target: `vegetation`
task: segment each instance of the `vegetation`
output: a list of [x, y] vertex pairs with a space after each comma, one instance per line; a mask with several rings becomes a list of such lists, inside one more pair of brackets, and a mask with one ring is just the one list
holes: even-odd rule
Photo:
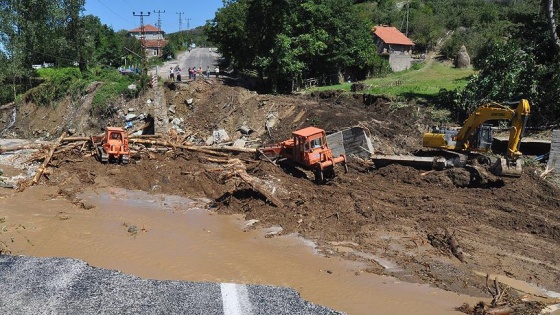
[[[367, 93], [379, 93], [410, 98], [419, 96], [433, 100], [439, 109], [446, 110], [459, 119], [481, 103], [489, 100], [501, 102], [526, 98], [532, 102], [532, 124], [551, 125], [560, 124], [560, 42], [555, 18], [558, 14], [558, 0], [505, 0], [501, 1], [473, 0], [409, 0], [223, 0], [224, 5], [206, 26], [192, 30], [169, 34], [169, 46], [164, 48], [164, 59], [173, 56], [191, 43], [204, 46], [212, 42], [222, 53], [226, 62], [233, 70], [255, 73], [263, 91], [287, 92], [308, 78], [320, 78], [327, 83], [338, 83], [341, 78], [349, 75], [354, 79], [366, 79]], [[146, 77], [125, 77], [104, 71], [120, 65], [141, 65], [143, 53], [139, 40], [128, 36], [126, 31], [115, 32], [96, 17], [81, 15], [86, 0], [9, 0], [0, 2], [0, 83], [0, 104], [14, 101], [26, 91], [33, 89], [25, 96], [39, 104], [52, 107], [52, 102], [67, 93], [79, 95], [88, 83], [97, 80], [104, 82], [99, 97], [94, 103], [101, 113], [107, 114], [106, 106], [114, 97], [133, 96], [124, 87], [136, 81], [141, 89]], [[372, 26], [380, 24], [392, 25], [402, 30], [414, 41], [419, 52], [438, 50], [444, 58], [453, 58], [461, 45], [465, 45], [473, 62], [474, 70], [461, 70], [435, 66], [386, 76], [386, 61], [377, 55], [371, 32]], [[33, 70], [32, 65], [53, 64], [59, 70]], [[344, 84], [336, 87], [348, 89], [350, 85]]]
[[209, 22], [206, 29], [209, 39], [214, 42], [235, 70], [256, 70], [262, 85], [273, 91], [290, 91], [295, 80], [312, 77], [325, 76], [329, 78], [338, 78], [338, 74], [343, 70], [350, 69], [363, 75], [383, 61], [375, 52], [375, 47], [371, 37], [371, 22], [361, 18], [351, 0], [288, 0], [284, 1], [262, 0], [241, 0], [237, 1], [224, 1], [224, 7], [218, 10], [215, 19]]
[[[459, 69], [443, 64], [435, 62], [431, 62], [419, 68], [414, 67], [408, 70], [389, 74], [385, 76], [373, 78], [362, 81], [366, 88], [362, 93], [385, 95], [389, 97], [410, 99], [415, 97], [431, 100], [437, 99], [442, 88], [452, 90], [464, 88], [469, 82], [470, 77], [476, 73], [472, 68]], [[319, 87], [313, 90], [340, 89], [350, 91], [351, 83], [344, 83], [342, 84], [325, 87]]]

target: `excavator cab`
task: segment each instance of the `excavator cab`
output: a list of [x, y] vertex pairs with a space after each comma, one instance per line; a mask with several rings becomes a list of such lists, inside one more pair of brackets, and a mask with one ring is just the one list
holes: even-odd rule
[[492, 146], [493, 138], [492, 126], [488, 124], [483, 124], [478, 127], [470, 138], [469, 141], [472, 149], [481, 152], [486, 152], [490, 151]]

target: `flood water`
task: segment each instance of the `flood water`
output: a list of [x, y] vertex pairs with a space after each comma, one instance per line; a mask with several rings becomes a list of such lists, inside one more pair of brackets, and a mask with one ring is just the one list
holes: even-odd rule
[[79, 258], [94, 266], [118, 270], [145, 278], [259, 284], [291, 287], [298, 291], [304, 299], [350, 314], [462, 314], [452, 309], [466, 302], [474, 304], [481, 299], [463, 296], [424, 285], [405, 283], [393, 278], [366, 273], [362, 264], [333, 257], [327, 258], [316, 253], [311, 242], [293, 235], [266, 238], [267, 230], [247, 229], [243, 217], [218, 215], [205, 208], [205, 200], [194, 200], [173, 196], [156, 195], [109, 188], [85, 193], [79, 197], [95, 207], [87, 210], [72, 204], [57, 194], [56, 188], [31, 187], [24, 192], [0, 197], [1, 240], [6, 242], [13, 254], [49, 257], [53, 256]]

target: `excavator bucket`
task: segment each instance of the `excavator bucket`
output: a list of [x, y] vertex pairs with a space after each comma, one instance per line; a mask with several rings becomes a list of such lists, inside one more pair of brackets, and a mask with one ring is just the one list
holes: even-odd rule
[[498, 158], [495, 163], [490, 170], [497, 176], [514, 177], [520, 177], [522, 174], [522, 163], [521, 159], [517, 159], [514, 161], [509, 161], [505, 158]]

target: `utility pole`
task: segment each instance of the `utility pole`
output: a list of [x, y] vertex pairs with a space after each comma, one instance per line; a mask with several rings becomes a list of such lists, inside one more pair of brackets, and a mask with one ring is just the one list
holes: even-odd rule
[[183, 12], [177, 12], [175, 13], [179, 15], [179, 32], [183, 31], [182, 30], [182, 15], [185, 13]]
[[165, 9], [164, 11], [158, 10], [159, 11], [153, 10], [155, 11], [153, 12], [158, 14], [157, 26], [160, 31], [161, 31], [161, 27], [162, 23], [161, 18], [161, 13], [165, 13]]
[[140, 22], [141, 36], [140, 34], [142, 48], [143, 62], [143, 67], [142, 72], [146, 74], [147, 74], [147, 60], [145, 43], [144, 26], [144, 17], [146, 16], [150, 16], [150, 12], [146, 13], [145, 15], [142, 11], [138, 14], [134, 13], [133, 11], [133, 16], [139, 16], [140, 18]]
[[191, 18], [187, 18], [185, 19], [187, 22], [187, 30], [190, 30], [190, 20], [193, 20]]
[[158, 14], [157, 26], [160, 33], [159, 35], [158, 33], [157, 43], [158, 41], [157, 54], [158, 58], [160, 55], [160, 40], [162, 39], [161, 32], [161, 27], [162, 23], [161, 18], [161, 13], [165, 13], [165, 9], [164, 11], [158, 10], [159, 11], [153, 10], [155, 11], [153, 12]]
[[409, 17], [409, 1], [407, 1], [407, 5], [406, 18], [406, 30], [405, 34], [408, 38], [408, 33]]

